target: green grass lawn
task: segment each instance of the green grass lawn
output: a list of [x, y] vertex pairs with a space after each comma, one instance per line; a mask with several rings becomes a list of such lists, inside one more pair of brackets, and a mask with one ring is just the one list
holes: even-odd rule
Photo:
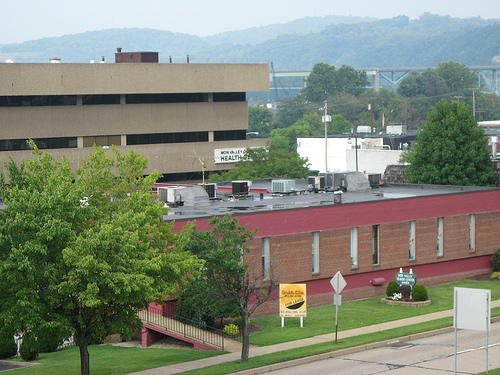
[[[123, 374], [189, 361], [205, 358], [221, 354], [227, 352], [182, 349], [135, 348], [129, 347], [121, 347], [109, 345], [94, 345], [89, 347], [90, 361], [90, 373], [93, 375], [116, 375]], [[42, 353], [34, 362], [41, 364], [36, 366], [8, 371], [8, 375], [65, 375], [80, 374], [80, 356], [78, 347], [74, 346], [62, 349], [52, 353]]]
[[[419, 307], [391, 306], [380, 302], [381, 296], [367, 299], [343, 302], [338, 311], [338, 330], [341, 331], [410, 317], [444, 310], [453, 309], [453, 291], [454, 287], [485, 289], [490, 289], [492, 293], [492, 300], [500, 299], [500, 282], [496, 280], [479, 281], [475, 280], [465, 280], [447, 284], [428, 287], [429, 298], [433, 301], [431, 305]], [[281, 328], [281, 321], [278, 315], [253, 318], [252, 321], [258, 325], [259, 331], [253, 333], [250, 338], [251, 345], [264, 346], [306, 338], [327, 333], [335, 332], [335, 306], [331, 304], [307, 309], [307, 316], [304, 320], [304, 328], [300, 328], [299, 318], [285, 318], [285, 328]]]
[[[496, 280], [486, 281], [464, 280], [453, 283], [428, 287], [429, 297], [432, 301], [432, 305], [420, 307], [390, 306], [380, 302], [380, 297], [344, 302], [339, 308], [338, 325], [339, 331], [445, 310], [453, 308], [453, 287], [488, 289], [492, 290], [492, 300], [500, 299], [500, 282]], [[127, 348], [105, 345], [89, 347], [91, 371], [93, 375], [98, 374], [117, 375], [199, 359], [221, 354], [223, 352], [175, 349]], [[329, 342], [253, 358], [247, 363], [231, 362], [186, 373], [193, 374], [224, 374], [307, 356], [394, 338], [402, 336], [440, 328], [452, 325], [452, 317], [381, 332], [341, 340], [336, 344]], [[287, 318], [283, 329], [278, 315], [255, 318], [251, 320], [258, 325], [259, 330], [251, 335], [251, 344], [265, 346], [310, 337], [335, 331], [335, 308], [332, 304], [308, 309], [308, 315], [304, 320], [304, 328], [299, 328], [299, 319]], [[37, 360], [38, 366], [9, 371], [9, 375], [40, 375], [79, 374], [80, 364], [78, 347], [71, 347], [52, 353], [41, 354]], [[492, 316], [500, 316], [500, 308], [492, 309]]]

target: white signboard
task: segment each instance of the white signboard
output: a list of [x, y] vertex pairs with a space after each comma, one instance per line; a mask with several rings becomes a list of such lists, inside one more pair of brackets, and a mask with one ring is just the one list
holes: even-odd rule
[[224, 149], [214, 149], [214, 161], [216, 164], [221, 163], [234, 163], [238, 162], [243, 155], [246, 149], [247, 148], [228, 148]]
[[491, 292], [490, 290], [466, 288], [460, 288], [454, 287], [454, 307], [455, 311], [454, 318], [454, 326], [458, 329], [466, 329], [484, 331], [490, 331], [490, 310]]

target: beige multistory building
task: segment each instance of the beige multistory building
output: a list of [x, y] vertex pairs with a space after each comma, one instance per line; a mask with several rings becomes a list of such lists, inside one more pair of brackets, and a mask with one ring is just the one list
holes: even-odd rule
[[269, 91], [269, 68], [267, 64], [218, 64], [158, 63], [150, 53], [129, 53], [119, 51], [116, 55], [116, 63], [11, 63], [0, 64], [0, 165], [10, 156], [17, 162], [30, 155], [26, 142], [31, 137], [39, 147], [60, 158], [64, 155], [71, 158], [74, 168], [78, 167], [82, 158], [88, 154], [94, 144], [100, 147], [115, 146], [124, 153], [132, 147], [150, 159], [148, 173], [154, 169], [166, 175], [201, 173], [203, 162], [206, 173], [232, 168], [237, 157], [229, 158], [220, 155], [237, 155], [244, 148], [264, 145], [263, 140], [247, 139], [248, 115], [246, 92]]

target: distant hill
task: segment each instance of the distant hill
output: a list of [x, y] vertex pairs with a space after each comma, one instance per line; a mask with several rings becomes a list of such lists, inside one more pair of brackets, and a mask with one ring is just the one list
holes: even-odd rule
[[207, 37], [203, 37], [160, 30], [139, 28], [109, 29], [35, 40], [14, 44], [0, 45], [0, 61], [11, 60], [18, 62], [48, 62], [51, 57], [61, 57], [63, 62], [80, 62], [99, 61], [103, 55], [108, 62], [114, 62], [114, 54], [117, 47], [122, 47], [124, 51], [156, 51], [160, 53], [160, 62], [167, 63], [170, 55], [175, 63], [185, 62], [188, 54], [192, 63], [274, 63], [275, 69], [310, 69], [319, 61], [339, 66], [347, 64], [357, 68], [435, 66], [442, 61], [455, 61], [469, 65], [491, 65], [494, 56], [500, 55], [500, 20], [486, 20], [479, 18], [460, 19], [426, 13], [414, 21], [404, 16], [381, 20], [370, 18], [331, 16], [323, 17], [309, 17], [286, 23], [223, 33]]

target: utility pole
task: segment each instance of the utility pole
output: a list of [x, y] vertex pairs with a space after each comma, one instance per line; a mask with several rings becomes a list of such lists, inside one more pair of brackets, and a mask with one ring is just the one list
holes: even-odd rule
[[325, 114], [323, 119], [324, 121], [325, 141], [325, 172], [328, 172], [328, 157], [327, 153], [328, 149], [328, 144], [327, 125], [328, 118], [327, 107], [327, 100], [325, 100], [325, 105], [324, 110], [325, 108]]
[[370, 99], [370, 132], [373, 133], [373, 106], [372, 99]]
[[474, 88], [472, 89], [473, 93], [473, 114], [475, 118], [476, 116], [475, 100], [475, 90]]

